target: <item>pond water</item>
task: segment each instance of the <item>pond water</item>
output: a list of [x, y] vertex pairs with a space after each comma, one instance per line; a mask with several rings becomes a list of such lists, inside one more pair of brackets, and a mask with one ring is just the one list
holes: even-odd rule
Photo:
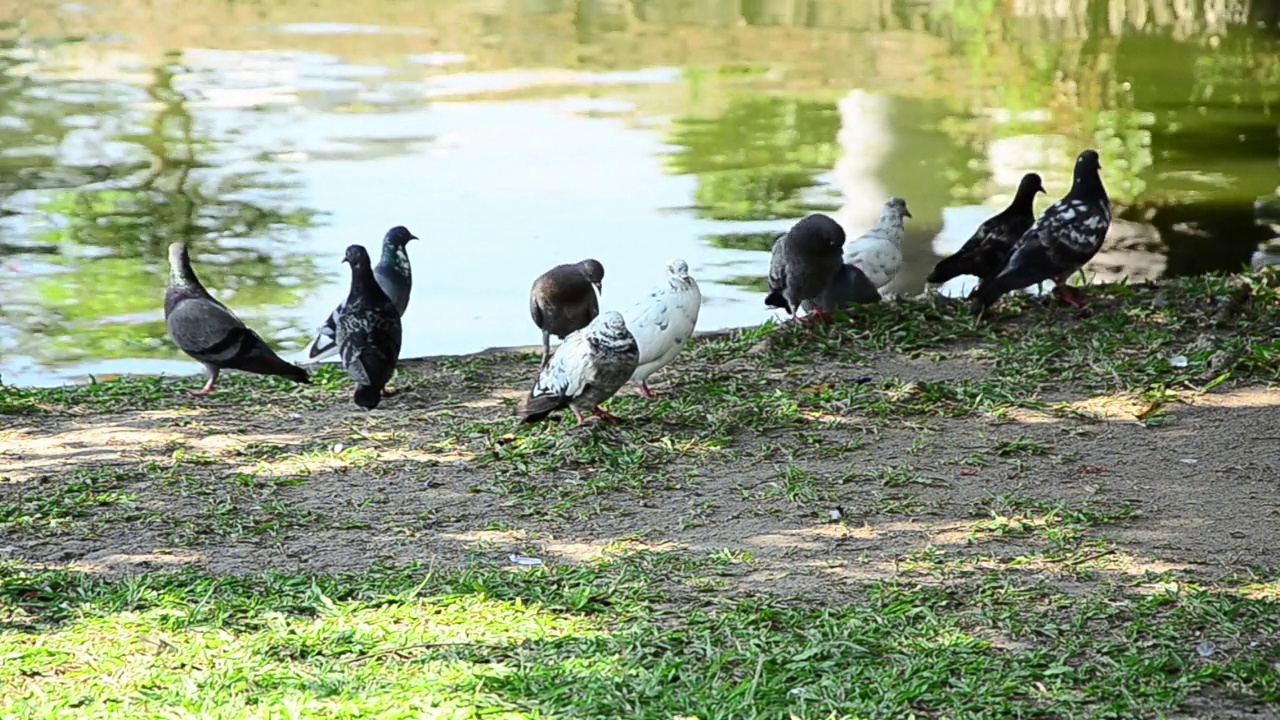
[[[283, 351], [294, 356], [347, 288], [344, 246], [359, 241], [374, 250], [387, 227], [402, 223], [422, 239], [410, 245], [416, 287], [405, 320], [404, 358], [539, 342], [526, 308], [532, 278], [551, 265], [595, 256], [606, 266], [603, 303], [620, 308], [661, 278], [669, 257], [686, 258], [705, 293], [700, 330], [759, 323], [768, 318], [761, 294], [771, 240], [807, 211], [829, 211], [855, 236], [872, 223], [887, 196], [904, 195], [910, 206], [905, 269], [889, 291], [918, 293], [930, 267], [1008, 199], [1023, 172], [1040, 171], [1052, 200], [1066, 192], [1075, 153], [1098, 147], [1118, 219], [1090, 272], [1101, 280], [1144, 279], [1237, 269], [1279, 256], [1280, 3], [1251, 0], [900, 0], [800, 3], [789, 0], [439, 0], [423, 2], [317, 0], [51, 3], [25, 2], [26, 17], [0, 23], [0, 372], [8, 385], [52, 385], [121, 373], [192, 373], [200, 369], [165, 338], [161, 308], [167, 243], [184, 239], [205, 285]], [[945, 292], [966, 292], [970, 278], [958, 278]]]

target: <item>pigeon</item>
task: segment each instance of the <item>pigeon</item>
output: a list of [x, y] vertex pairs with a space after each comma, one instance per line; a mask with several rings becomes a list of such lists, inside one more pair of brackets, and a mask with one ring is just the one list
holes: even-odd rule
[[1004, 267], [1010, 250], [1035, 222], [1034, 201], [1036, 193], [1044, 193], [1041, 177], [1035, 173], [1029, 173], [1023, 176], [1013, 200], [1005, 210], [983, 222], [957, 252], [939, 261], [926, 279], [928, 283], [939, 284], [944, 283], [960, 275], [973, 275], [982, 280], [988, 279]]
[[203, 395], [212, 392], [221, 369], [233, 369], [258, 374], [284, 377], [299, 383], [310, 384], [307, 371], [280, 358], [257, 333], [250, 329], [228, 308], [209, 294], [193, 272], [185, 243], [175, 242], [169, 246], [170, 277], [164, 304], [165, 323], [170, 337], [182, 351], [203, 365], [208, 375], [207, 384], [192, 394]]
[[517, 409], [526, 424], [541, 421], [557, 410], [567, 407], [573, 411], [579, 423], [585, 422], [582, 414], [585, 410], [614, 424], [619, 419], [600, 408], [600, 404], [614, 395], [632, 376], [638, 366], [639, 352], [635, 337], [630, 332], [622, 315], [616, 311], [606, 311], [581, 330], [569, 334], [540, 373], [533, 388]]
[[881, 301], [881, 296], [874, 284], [860, 268], [846, 263], [837, 272], [827, 289], [814, 299], [802, 301], [801, 306], [807, 313], [819, 312], [830, 313], [844, 309], [853, 304], [873, 304]]
[[903, 261], [902, 245], [904, 237], [904, 218], [912, 217], [903, 198], [891, 197], [884, 204], [877, 226], [846, 246], [844, 261], [860, 269], [874, 285], [878, 289], [887, 285], [899, 274]]
[[603, 266], [595, 259], [587, 259], [578, 263], [559, 265], [549, 270], [534, 281], [530, 294], [530, 313], [533, 320], [542, 332], [543, 348], [542, 369], [547, 366], [550, 356], [550, 336], [555, 335], [563, 340], [570, 334], [587, 326], [599, 314], [597, 291], [602, 292]]
[[[784, 309], [794, 317], [802, 302], [815, 298], [829, 287], [834, 276], [841, 266], [841, 249], [845, 241], [844, 229], [833, 219], [817, 212], [803, 218], [786, 233], [774, 241], [768, 277], [769, 294], [765, 298], [766, 306]], [[827, 317], [820, 309], [812, 315], [821, 321]]]
[[337, 320], [335, 338], [343, 367], [356, 384], [353, 400], [357, 406], [372, 410], [380, 403], [384, 389], [395, 369], [401, 347], [402, 335], [401, 319], [396, 306], [378, 284], [371, 268], [369, 255], [363, 246], [351, 245], [346, 250], [343, 262], [351, 265], [351, 286], [342, 311]]
[[[410, 260], [406, 250], [407, 243], [418, 238], [402, 226], [395, 226], [384, 235], [380, 260], [373, 270], [373, 274], [379, 286], [395, 305], [399, 315], [403, 316], [409, 301], [412, 284]], [[318, 331], [307, 350], [308, 360], [321, 360], [337, 352], [336, 333], [338, 318], [345, 306], [340, 303], [331, 313]]]
[[647, 378], [670, 363], [679, 353], [693, 334], [698, 319], [701, 302], [701, 293], [696, 280], [690, 276], [687, 263], [681, 259], [674, 259], [667, 266], [667, 281], [654, 287], [647, 296], [633, 304], [622, 313], [626, 326], [636, 340], [639, 353], [638, 364], [629, 381], [639, 384], [640, 392], [646, 399], [654, 396], [647, 384]]
[[1047, 208], [1033, 225], [1016, 243], [1005, 266], [995, 275], [981, 282], [971, 296], [973, 314], [979, 315], [1006, 293], [1033, 285], [1048, 279], [1055, 280], [1054, 293], [1070, 305], [1078, 308], [1084, 305], [1077, 291], [1065, 284], [1067, 279], [1086, 264], [1098, 252], [1106, 235], [1111, 219], [1110, 203], [1099, 174], [1100, 166], [1098, 152], [1089, 149], [1079, 153], [1074, 170], [1072, 187], [1067, 195]]

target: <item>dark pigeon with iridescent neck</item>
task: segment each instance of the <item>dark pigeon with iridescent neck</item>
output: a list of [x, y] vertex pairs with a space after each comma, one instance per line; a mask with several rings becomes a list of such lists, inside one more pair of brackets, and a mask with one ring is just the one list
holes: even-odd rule
[[[373, 270], [373, 275], [378, 285], [393, 303], [399, 315], [403, 316], [409, 302], [412, 285], [411, 265], [406, 248], [409, 241], [419, 239], [402, 226], [395, 226], [384, 235], [380, 260]], [[309, 360], [320, 360], [337, 352], [336, 334], [337, 320], [344, 308], [344, 304], [339, 304], [318, 331], [307, 351]]]
[[1054, 294], [1075, 307], [1084, 307], [1079, 293], [1065, 284], [1067, 279], [1096, 255], [1104, 241], [1111, 219], [1110, 202], [1099, 174], [1100, 166], [1098, 152], [1086, 149], [1078, 156], [1074, 170], [1072, 187], [1067, 195], [1050, 206], [1016, 244], [1005, 267], [997, 274], [979, 285], [971, 296], [971, 311], [978, 316], [1005, 294], [1051, 279], [1055, 281]]
[[335, 337], [343, 368], [356, 383], [354, 402], [360, 407], [372, 410], [380, 403], [386, 384], [390, 381], [397, 363], [402, 341], [402, 329], [400, 315], [394, 303], [381, 288], [374, 275], [366, 249], [358, 244], [347, 247], [344, 260], [351, 268], [351, 285], [342, 313], [338, 316]]
[[973, 275], [982, 280], [988, 279], [1003, 269], [1012, 248], [1035, 222], [1034, 200], [1037, 193], [1044, 193], [1041, 177], [1035, 173], [1028, 173], [1023, 177], [1013, 200], [1006, 209], [982, 223], [967, 242], [954, 254], [938, 262], [927, 278], [928, 283], [941, 284], [961, 275]]
[[169, 335], [181, 350], [204, 366], [208, 376], [205, 386], [192, 394], [202, 395], [212, 391], [221, 370], [232, 369], [258, 374], [284, 377], [299, 383], [309, 384], [309, 377], [306, 371], [281, 359], [256, 332], [250, 329], [228, 308], [210, 295], [196, 276], [190, 264], [187, 248], [183, 242], [174, 242], [169, 247], [170, 274], [164, 309], [165, 321]]
[[[794, 316], [803, 301], [815, 299], [829, 288], [835, 275], [843, 264], [842, 251], [845, 240], [845, 231], [835, 220], [823, 214], [815, 213], [800, 220], [784, 235], [778, 238], [773, 245], [768, 276], [769, 293], [764, 300], [768, 307], [782, 308]], [[814, 317], [824, 319], [826, 314], [819, 308], [815, 308]]]
[[530, 294], [530, 315], [542, 333], [544, 351], [541, 366], [545, 368], [550, 358], [550, 336], [555, 335], [562, 340], [570, 334], [585, 327], [595, 319], [599, 312], [597, 292], [602, 290], [604, 267], [595, 259], [587, 259], [578, 263], [558, 265], [537, 278], [532, 286]]

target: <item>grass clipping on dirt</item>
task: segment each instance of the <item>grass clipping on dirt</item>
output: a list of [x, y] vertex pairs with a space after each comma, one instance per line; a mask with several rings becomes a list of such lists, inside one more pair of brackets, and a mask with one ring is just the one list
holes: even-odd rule
[[1280, 414], [1280, 299], [1271, 273], [1090, 289], [1094, 304], [1086, 314], [1023, 297], [1007, 299], [981, 324], [946, 299], [884, 303], [820, 329], [770, 325], [703, 337], [657, 377], [653, 401], [628, 391], [608, 404], [625, 424], [576, 426], [571, 415], [543, 425], [519, 426], [512, 408], [537, 373], [537, 354], [504, 353], [403, 363], [396, 393], [372, 414], [352, 407], [347, 379], [326, 365], [310, 387], [235, 375], [212, 397], [191, 399], [194, 378], [126, 378], [54, 391], [0, 388], [0, 718], [346, 717], [853, 718], [890, 717], [1269, 717], [1280, 698], [1280, 556], [1275, 542]]

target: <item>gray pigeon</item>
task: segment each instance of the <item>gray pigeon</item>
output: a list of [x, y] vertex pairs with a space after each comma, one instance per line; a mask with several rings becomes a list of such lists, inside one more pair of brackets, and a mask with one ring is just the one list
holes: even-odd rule
[[191, 268], [186, 245], [175, 241], [169, 247], [170, 278], [164, 305], [165, 322], [169, 335], [182, 351], [203, 365], [209, 378], [202, 389], [193, 393], [199, 395], [211, 392], [222, 369], [233, 369], [257, 374], [280, 376], [300, 383], [309, 384], [309, 377], [306, 371], [281, 359], [260, 336], [246, 326], [234, 313], [208, 293]]
[[802, 301], [801, 306], [807, 313], [825, 312], [830, 313], [844, 309], [855, 304], [871, 304], [880, 302], [882, 298], [876, 286], [861, 269], [854, 265], [845, 262], [837, 272], [827, 289], [814, 299]]
[[587, 259], [578, 263], [559, 265], [549, 270], [534, 281], [530, 294], [530, 311], [532, 319], [541, 330], [544, 349], [541, 367], [546, 367], [550, 357], [550, 336], [555, 335], [562, 340], [570, 334], [587, 326], [599, 313], [596, 291], [601, 291], [605, 268], [595, 259]]
[[[394, 304], [399, 315], [403, 316], [409, 302], [412, 285], [412, 276], [410, 262], [406, 247], [409, 241], [419, 239], [403, 226], [394, 226], [384, 235], [380, 261], [372, 270], [378, 285]], [[337, 321], [345, 306], [340, 303], [331, 313], [318, 331], [307, 351], [309, 360], [320, 360], [337, 352], [336, 331]]]
[[1000, 271], [1005, 266], [1010, 250], [1035, 222], [1034, 201], [1036, 193], [1044, 193], [1041, 177], [1035, 173], [1028, 173], [1023, 177], [1013, 200], [1005, 210], [983, 222], [969, 239], [956, 253], [939, 261], [927, 278], [927, 282], [935, 284], [944, 283], [960, 275], [972, 275], [982, 279], [987, 279]]
[[1072, 186], [1068, 194], [1045, 210], [1034, 224], [1017, 242], [1005, 266], [994, 276], [981, 282], [971, 296], [973, 314], [979, 315], [1006, 293], [1028, 287], [1048, 279], [1056, 281], [1053, 293], [1074, 307], [1084, 307], [1079, 293], [1065, 284], [1067, 279], [1086, 264], [1100, 249], [1110, 224], [1110, 203], [1099, 174], [1100, 164], [1097, 151], [1085, 150], [1077, 157]]
[[356, 405], [370, 410], [376, 408], [395, 369], [401, 347], [402, 329], [400, 316], [394, 303], [387, 296], [376, 281], [370, 265], [370, 259], [365, 248], [359, 245], [351, 245], [346, 250], [344, 261], [350, 264], [352, 275], [350, 290], [344, 304], [344, 310], [338, 317], [335, 336], [343, 367], [357, 385], [353, 398]]
[[[815, 299], [830, 286], [833, 278], [842, 265], [842, 248], [845, 241], [845, 231], [836, 221], [826, 215], [815, 213], [800, 220], [785, 234], [777, 239], [773, 245], [768, 280], [769, 293], [765, 299], [766, 306], [785, 309], [793, 318], [802, 301]], [[814, 313], [815, 318], [822, 320], [828, 317], [819, 307]]]
[[600, 408], [600, 404], [613, 396], [631, 377], [638, 365], [640, 351], [620, 312], [606, 311], [584, 328], [567, 336], [546, 367], [542, 369], [533, 388], [517, 409], [526, 424], [546, 419], [552, 412], [568, 407], [572, 410], [580, 423], [584, 422], [583, 412], [588, 412], [609, 422], [617, 423], [619, 419]]

